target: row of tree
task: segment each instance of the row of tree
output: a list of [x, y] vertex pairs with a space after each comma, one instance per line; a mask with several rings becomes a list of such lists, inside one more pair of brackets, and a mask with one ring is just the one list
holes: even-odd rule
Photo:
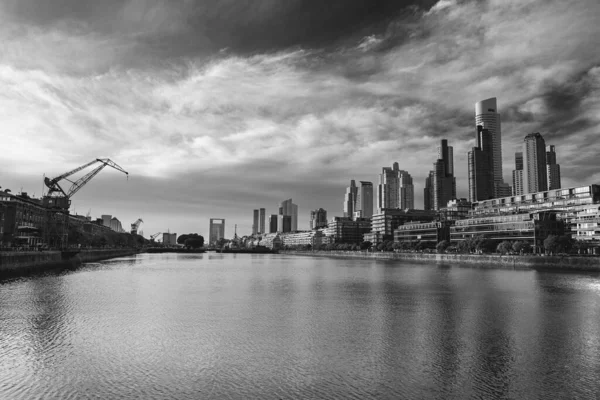
[[180, 235], [177, 239], [177, 243], [184, 246], [186, 248], [196, 249], [204, 246], [204, 237], [196, 233], [186, 234]]

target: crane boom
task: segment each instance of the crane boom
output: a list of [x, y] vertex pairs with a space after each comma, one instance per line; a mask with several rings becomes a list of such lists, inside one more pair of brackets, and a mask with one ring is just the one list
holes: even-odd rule
[[140, 218], [137, 218], [139, 219], [135, 222], [131, 224], [131, 233], [133, 234], [137, 234], [138, 229], [142, 222], [144, 221]]

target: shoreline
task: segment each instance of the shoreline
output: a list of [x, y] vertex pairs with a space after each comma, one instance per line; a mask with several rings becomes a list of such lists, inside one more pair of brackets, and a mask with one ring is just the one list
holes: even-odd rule
[[33, 274], [64, 269], [73, 269], [78, 267], [85, 263], [100, 261], [126, 256], [134, 255], [141, 252], [135, 249], [99, 249], [97, 250], [83, 250], [77, 253], [71, 252], [51, 251], [35, 252], [0, 252], [0, 279], [21, 277]]
[[481, 268], [493, 268], [535, 270], [569, 271], [586, 272], [600, 272], [600, 257], [594, 256], [529, 256], [507, 255], [445, 254], [378, 252], [352, 251], [281, 251], [281, 254], [321, 257], [392, 260], [407, 260], [417, 262], [430, 262], [449, 264], [466, 264], [470, 267]]

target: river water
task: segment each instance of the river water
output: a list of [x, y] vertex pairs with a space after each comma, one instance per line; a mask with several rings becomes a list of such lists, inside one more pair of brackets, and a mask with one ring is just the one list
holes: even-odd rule
[[600, 398], [600, 275], [467, 268], [388, 261], [318, 258], [284, 255], [146, 254], [86, 265], [76, 270], [0, 282], [0, 399], [392, 399], [515, 399]]

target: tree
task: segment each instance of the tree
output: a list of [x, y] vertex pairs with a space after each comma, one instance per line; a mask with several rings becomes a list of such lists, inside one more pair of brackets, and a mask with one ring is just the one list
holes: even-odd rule
[[507, 254], [511, 252], [513, 248], [513, 243], [509, 241], [501, 241], [503, 242], [499, 243], [495, 251], [503, 255]]
[[436, 245], [436, 249], [437, 253], [444, 253], [449, 246], [450, 246], [450, 242], [446, 240], [443, 240]]
[[456, 246], [456, 248], [457, 252], [462, 253], [469, 253], [470, 251], [471, 243], [471, 239], [467, 239], [465, 240], [459, 241]]
[[518, 254], [522, 254], [531, 252], [531, 246], [528, 242], [522, 241], [515, 241], [512, 246], [512, 250], [516, 253]]
[[385, 251], [389, 251], [389, 252], [393, 251], [394, 247], [394, 242], [392, 241], [388, 241], [386, 242]]
[[203, 247], [204, 243], [204, 239], [203, 237], [199, 235], [194, 235], [196, 236], [192, 236], [187, 239], [186, 239], [184, 243], [185, 247], [193, 248], [194, 249]]
[[360, 248], [362, 250], [368, 250], [372, 245], [373, 244], [369, 241], [365, 241], [361, 243]]
[[544, 249], [545, 249], [547, 253], [552, 254], [557, 251], [559, 244], [559, 237], [555, 235], [550, 235], [543, 241]]

